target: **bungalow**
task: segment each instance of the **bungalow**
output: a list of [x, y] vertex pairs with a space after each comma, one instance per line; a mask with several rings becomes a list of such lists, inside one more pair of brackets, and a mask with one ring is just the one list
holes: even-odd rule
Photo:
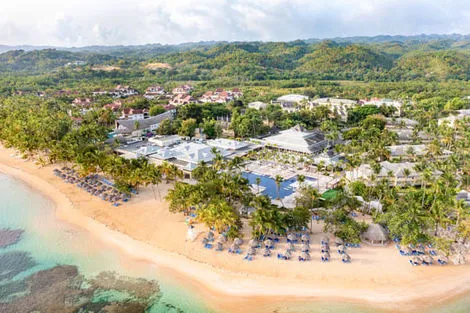
[[173, 95], [184, 94], [188, 94], [192, 92], [193, 90], [194, 89], [192, 85], [188, 84], [183, 84], [185, 85], [181, 85], [173, 89], [172, 92]]
[[146, 90], [145, 94], [143, 96], [147, 99], [151, 100], [166, 94], [166, 92], [164, 88], [158, 85], [153, 85], [155, 86], [149, 86]]
[[444, 118], [440, 118], [438, 121], [438, 125], [446, 124], [450, 127], [452, 128], [456, 126], [455, 125], [456, 121], [460, 121], [466, 119], [464, 118], [470, 119], [470, 110], [458, 110], [457, 109], [456, 114], [454, 114]]
[[129, 120], [131, 119], [119, 120], [115, 120], [115, 133], [118, 134], [138, 136], [141, 136], [146, 133], [157, 129], [159, 125], [163, 120], [168, 119], [173, 119], [175, 113], [168, 111], [167, 112], [151, 117], [145, 119]]
[[413, 129], [417, 126], [419, 125], [418, 121], [407, 118], [386, 118], [386, 123], [385, 127], [388, 129]]
[[120, 118], [121, 119], [136, 120], [140, 120], [145, 119], [149, 117], [149, 111], [146, 109], [140, 109], [128, 108], [124, 108], [122, 111]]

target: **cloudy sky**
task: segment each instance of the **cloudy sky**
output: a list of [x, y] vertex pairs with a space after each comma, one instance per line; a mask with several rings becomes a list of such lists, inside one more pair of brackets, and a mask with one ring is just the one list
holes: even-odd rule
[[3, 0], [1, 4], [0, 25], [0, 44], [16, 45], [23, 44], [71, 46], [162, 43], [176, 43], [206, 40], [225, 40], [230, 41], [245, 40], [282, 41], [297, 39], [386, 34], [455, 33], [470, 34], [470, 0], [464, 0]]

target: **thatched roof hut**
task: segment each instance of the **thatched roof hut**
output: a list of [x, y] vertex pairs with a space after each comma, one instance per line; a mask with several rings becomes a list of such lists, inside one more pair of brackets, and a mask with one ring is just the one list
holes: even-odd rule
[[361, 238], [365, 242], [371, 245], [384, 245], [388, 243], [388, 233], [381, 225], [373, 223], [371, 224], [370, 224], [366, 232], [362, 234]]

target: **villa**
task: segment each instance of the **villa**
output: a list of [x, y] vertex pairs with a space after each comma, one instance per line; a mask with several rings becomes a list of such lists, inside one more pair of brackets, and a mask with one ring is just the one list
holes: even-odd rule
[[89, 98], [75, 98], [72, 102], [72, 106], [77, 107], [85, 108], [89, 108], [93, 103], [93, 101]]
[[123, 98], [135, 95], [138, 95], [138, 92], [134, 89], [129, 87], [129, 86], [118, 85], [113, 89], [115, 90], [110, 91], [111, 96], [115, 98]]
[[317, 131], [306, 131], [302, 126], [298, 125], [289, 129], [282, 131], [275, 135], [267, 137], [262, 140], [266, 147], [277, 149], [284, 151], [289, 151], [298, 153], [311, 155], [320, 153], [334, 144], [325, 139], [324, 133]]
[[121, 109], [122, 105], [122, 102], [118, 100], [112, 103], [104, 105], [103, 107], [104, 109], [108, 109], [114, 112], [116, 112]]
[[[350, 181], [362, 180], [371, 185], [374, 179], [378, 182], [383, 180], [388, 181], [389, 185], [395, 186], [416, 185], [422, 184], [422, 173], [416, 171], [415, 169], [416, 163], [411, 163], [407, 162], [403, 163], [393, 163], [386, 161], [380, 163], [380, 170], [377, 174], [369, 164], [361, 164], [358, 168], [345, 172], [345, 177]], [[432, 176], [437, 177], [441, 175], [441, 172], [436, 170], [432, 174]]]
[[205, 103], [226, 103], [233, 100], [237, 99], [243, 95], [241, 91], [237, 88], [235, 88], [232, 90], [228, 90], [226, 91], [220, 88], [219, 88], [214, 91], [208, 91], [201, 96], [199, 100], [200, 102]]

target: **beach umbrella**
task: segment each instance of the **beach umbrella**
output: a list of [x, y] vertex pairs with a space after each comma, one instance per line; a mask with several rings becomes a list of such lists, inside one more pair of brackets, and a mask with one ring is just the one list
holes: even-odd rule
[[346, 253], [342, 255], [342, 261], [347, 262], [349, 262], [351, 259], [351, 257], [347, 254]]
[[301, 238], [303, 242], [304, 241], [309, 241], [310, 237], [308, 234], [303, 234]]
[[340, 245], [337, 247], [337, 251], [340, 253], [344, 253], [345, 249], [345, 246], [344, 245]]
[[296, 236], [293, 234], [289, 234], [287, 237], [288, 240], [292, 241], [296, 240]]
[[291, 256], [291, 252], [288, 250], [287, 252], [286, 250], [285, 257], [290, 258]]
[[418, 264], [418, 265], [422, 263], [422, 261], [421, 257], [417, 256], [413, 256], [415, 257], [411, 257], [413, 258], [411, 259], [414, 264]]
[[207, 244], [209, 241], [205, 236], [202, 241], [203, 244]]
[[420, 254], [424, 254], [425, 251], [424, 248], [425, 247], [419, 246], [414, 250]]
[[330, 254], [328, 252], [324, 252], [322, 255], [322, 258], [327, 259], [331, 258], [330, 257]]
[[247, 252], [248, 255], [255, 255], [256, 253], [256, 249], [252, 248], [249, 248]]
[[217, 250], [222, 250], [223, 248], [223, 243], [222, 242], [218, 242], [217, 245]]
[[308, 253], [304, 252], [301, 254], [301, 258], [303, 258], [305, 260], [310, 260], [310, 255]]
[[214, 233], [211, 231], [209, 231], [207, 235], [208, 240], [209, 239], [213, 239], [214, 237]]
[[237, 239], [234, 239], [234, 243], [237, 245], [241, 245], [243, 242], [243, 240], [239, 238], [235, 238]]
[[273, 245], [273, 241], [269, 239], [267, 240], [265, 240], [264, 243], [266, 247], [272, 247]]
[[405, 255], [407, 255], [411, 254], [411, 249], [407, 247], [406, 247], [401, 251], [403, 251]]
[[335, 243], [337, 246], [344, 245], [344, 241], [340, 238], [338, 237], [336, 238], [335, 239]]
[[321, 242], [324, 243], [328, 244], [329, 242], [329, 237], [326, 236], [322, 238]]
[[426, 255], [422, 257], [423, 261], [427, 263], [428, 264], [432, 264], [433, 262], [433, 258], [431, 256], [427, 255]]
[[305, 244], [304, 243], [301, 247], [301, 251], [304, 252], [306, 252], [310, 250], [310, 249], [309, 245]]
[[270, 249], [265, 249], [264, 251], [264, 255], [270, 255], [271, 252]]
[[287, 246], [287, 251], [294, 251], [295, 249], [294, 245], [292, 243], [288, 243]]
[[227, 240], [227, 238], [223, 235], [222, 234], [218, 236], [218, 242], [223, 243], [225, 243]]
[[254, 248], [256, 248], [258, 245], [258, 241], [254, 239], [251, 239], [249, 242], [249, 247]]

